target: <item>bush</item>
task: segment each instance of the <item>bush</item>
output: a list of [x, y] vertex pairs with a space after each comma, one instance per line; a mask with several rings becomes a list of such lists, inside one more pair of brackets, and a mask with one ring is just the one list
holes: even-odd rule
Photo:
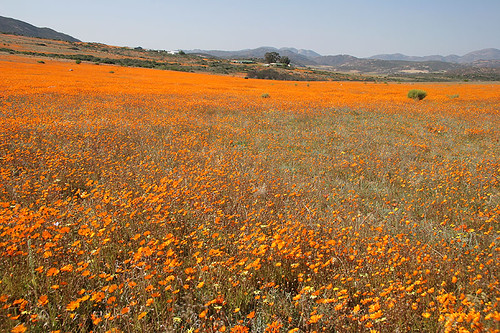
[[299, 75], [295, 75], [293, 74], [280, 72], [272, 69], [265, 69], [263, 70], [252, 70], [248, 71], [247, 76], [249, 78], [264, 79], [271, 80], [294, 81], [302, 81], [307, 80], [307, 77], [306, 77]]
[[78, 58], [75, 62], [76, 64], [80, 64], [81, 62], [80, 58], [79, 60]]
[[267, 93], [264, 93], [260, 96], [263, 98], [268, 98], [271, 96]]
[[426, 92], [422, 90], [417, 89], [413, 89], [409, 91], [407, 96], [409, 97], [407, 98], [411, 98], [415, 100], [422, 100], [427, 96], [427, 92]]

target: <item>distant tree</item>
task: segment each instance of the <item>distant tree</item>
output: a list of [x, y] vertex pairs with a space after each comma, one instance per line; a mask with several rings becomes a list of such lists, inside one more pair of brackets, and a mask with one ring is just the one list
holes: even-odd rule
[[178, 54], [181, 55], [185, 55], [186, 54], [183, 50], [179, 50]]
[[264, 54], [264, 59], [266, 63], [276, 63], [280, 61], [280, 56], [278, 52], [268, 52]]
[[291, 61], [290, 61], [289, 57], [285, 56], [281, 56], [283, 57], [280, 57], [280, 61], [279, 62], [286, 65], [289, 65]]

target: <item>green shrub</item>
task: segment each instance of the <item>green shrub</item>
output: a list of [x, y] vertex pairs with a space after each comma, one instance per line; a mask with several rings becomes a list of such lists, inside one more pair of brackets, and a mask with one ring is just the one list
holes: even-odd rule
[[407, 96], [409, 97], [407, 98], [411, 98], [415, 100], [422, 100], [427, 96], [427, 92], [426, 92], [422, 90], [417, 89], [413, 89], [409, 91]]
[[268, 98], [271, 96], [267, 93], [264, 93], [260, 96], [263, 98]]
[[75, 62], [76, 64], [80, 64], [81, 62], [80, 58], [79, 60], [78, 58]]

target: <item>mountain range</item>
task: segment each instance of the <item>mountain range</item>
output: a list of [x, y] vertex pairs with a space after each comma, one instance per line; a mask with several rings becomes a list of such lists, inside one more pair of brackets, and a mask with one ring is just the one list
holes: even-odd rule
[[[492, 48], [474, 51], [461, 56], [455, 55], [442, 56], [434, 55], [420, 57], [403, 55], [399, 53], [393, 54], [381, 54], [366, 58], [358, 58], [347, 54], [333, 55], [322, 55], [312, 50], [300, 49], [289, 47], [284, 48], [266, 47], [235, 51], [207, 50], [188, 50], [184, 52], [224, 59], [262, 59], [267, 52], [277, 52], [282, 56], [287, 56], [293, 65], [300, 67], [309, 67], [317, 69], [351, 73], [367, 73], [384, 75], [399, 74], [460, 72], [473, 68], [477, 71], [484, 72], [492, 72], [500, 76], [500, 50]], [[0, 16], [0, 32], [11, 34], [73, 42], [80, 42], [76, 38], [49, 28], [40, 28], [19, 20]]]
[[373, 56], [366, 58], [359, 58], [348, 55], [331, 55], [323, 56], [314, 51], [301, 49], [289, 48], [260, 47], [253, 49], [247, 49], [236, 51], [204, 50], [190, 50], [185, 52], [192, 53], [204, 54], [227, 59], [232, 58], [238, 59], [247, 58], [263, 58], [266, 52], [277, 52], [282, 56], [288, 56], [295, 65], [304, 66], [318, 65], [327, 66], [337, 66], [358, 61], [380, 60], [387, 61], [426, 62], [440, 62], [460, 64], [472, 64], [479, 61], [500, 61], [500, 50], [491, 48], [470, 52], [463, 56], [453, 55], [443, 56], [439, 55], [421, 56], [408, 56], [400, 53], [392, 54], [382, 54]]
[[66, 34], [58, 32], [52, 29], [48, 28], [41, 28], [19, 20], [11, 18], [0, 16], [0, 32], [5, 33], [25, 36], [32, 37], [66, 41], [71, 42], [80, 42], [80, 40]]
[[443, 56], [439, 55], [421, 56], [409, 56], [402, 54], [398, 53], [394, 54], [382, 54], [369, 57], [369, 59], [390, 60], [415, 61], [419, 62], [426, 61], [439, 61], [446, 62], [467, 64], [468, 63], [473, 63], [482, 60], [500, 60], [500, 49], [488, 48], [480, 50], [471, 52], [463, 56], [453, 55]]

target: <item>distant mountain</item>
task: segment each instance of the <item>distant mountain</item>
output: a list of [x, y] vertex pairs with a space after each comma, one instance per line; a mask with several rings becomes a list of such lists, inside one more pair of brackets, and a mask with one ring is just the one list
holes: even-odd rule
[[383, 54], [372, 56], [367, 59], [373, 59], [393, 61], [412, 61], [416, 62], [437, 61], [466, 64], [472, 63], [483, 60], [500, 60], [500, 50], [492, 48], [485, 49], [471, 52], [463, 56], [453, 55], [443, 56], [439, 55], [423, 56], [422, 57], [416, 56], [409, 56], [402, 54], [398, 53], [394, 54]]
[[327, 56], [321, 56], [313, 58], [313, 59], [318, 65], [329, 66], [337, 66], [341, 65], [355, 61], [360, 59], [353, 56], [347, 55], [336, 55], [334, 56], [331, 55]]
[[445, 57], [440, 55], [420, 56], [422, 57], [416, 56], [409, 56], [399, 53], [393, 54], [384, 54], [372, 56], [367, 59], [373, 59], [393, 61], [413, 61], [417, 62], [434, 61], [453, 62], [457, 62], [461, 58], [456, 55], [450, 55]]
[[11, 18], [4, 17], [0, 16], [0, 32], [5, 33], [25, 36], [32, 37], [49, 39], [56, 40], [61, 40], [71, 42], [80, 42], [80, 40], [66, 34], [61, 33], [49, 28], [41, 28], [37, 27], [25, 22]]
[[288, 48], [261, 47], [254, 49], [248, 49], [236, 51], [202, 50], [196, 50], [186, 51], [189, 53], [194, 53], [203, 54], [225, 59], [260, 58], [264, 58], [265, 53], [270, 52], [278, 52], [282, 56], [286, 56], [290, 58], [292, 64], [296, 66], [324, 66], [334, 70], [354, 72], [386, 73], [405, 72], [438, 72], [455, 70], [459, 64], [463, 65], [486, 68], [498, 68], [498, 64], [500, 60], [500, 50], [492, 48], [471, 52], [463, 56], [453, 55], [444, 56], [438, 55], [433, 55], [420, 57], [416, 56], [408, 56], [400, 53], [392, 54], [383, 54], [374, 56], [367, 58], [359, 58], [349, 55], [331, 55], [323, 56], [311, 50], [305, 50], [288, 47]]
[[484, 49], [468, 53], [462, 57], [460, 62], [463, 63], [470, 63], [479, 61], [484, 60], [500, 60], [500, 51], [499, 49], [491, 48], [487, 48], [489, 49]]
[[316, 52], [312, 50], [301, 49], [291, 48], [280, 48], [279, 51], [281, 52], [288, 51], [310, 58], [311, 58], [317, 57], [322, 56]]
[[234, 58], [262, 58], [266, 52], [270, 52], [277, 51], [277, 48], [267, 47], [262, 47], [254, 49], [247, 49], [235, 51], [213, 50], [203, 50], [197, 49], [184, 51], [187, 53], [203, 54], [225, 59]]
[[281, 56], [285, 56], [289, 57], [292, 63], [299, 66], [316, 65], [313, 58], [321, 55], [311, 50], [300, 50], [293, 48], [282, 48], [280, 49], [272, 47], [260, 47], [255, 49], [248, 49], [233, 51], [209, 50], [201, 50], [199, 49], [184, 51], [190, 53], [203, 54], [226, 59], [240, 59], [259, 58], [263, 58], [267, 52], [278, 52]]

